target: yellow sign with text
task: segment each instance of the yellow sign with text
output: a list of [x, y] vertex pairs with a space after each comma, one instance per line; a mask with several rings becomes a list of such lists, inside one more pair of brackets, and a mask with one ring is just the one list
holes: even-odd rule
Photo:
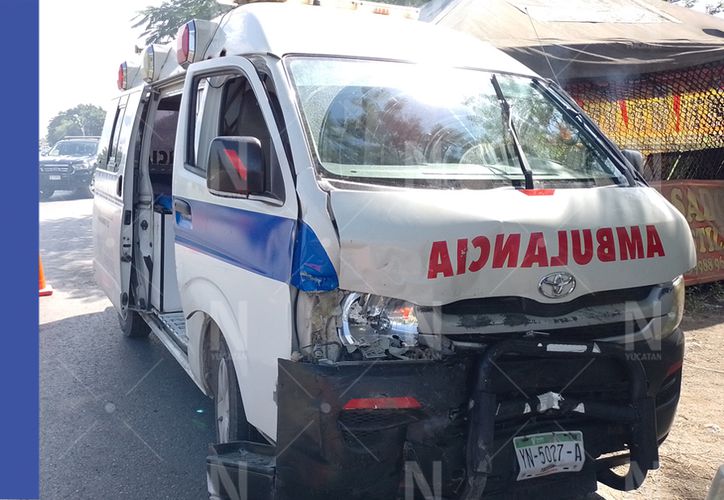
[[694, 284], [724, 280], [724, 181], [688, 180], [662, 182], [658, 188], [667, 199], [684, 215], [689, 223], [696, 247], [697, 255], [697, 266], [685, 276], [687, 284]]

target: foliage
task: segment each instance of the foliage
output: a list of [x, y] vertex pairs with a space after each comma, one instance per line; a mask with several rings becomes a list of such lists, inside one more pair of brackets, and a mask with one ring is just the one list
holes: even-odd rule
[[[713, 3], [708, 3], [708, 2], [704, 4], [706, 12], [711, 15], [713, 15], [724, 12], [724, 0], [720, 0]], [[699, 3], [704, 3], [700, 0], [667, 0], [671, 3], [685, 7], [691, 8], [695, 6]]]
[[696, 4], [696, 0], [668, 0], [669, 2], [683, 7], [692, 8]]
[[219, 4], [216, 0], [166, 0], [158, 7], [150, 6], [138, 12], [137, 16], [133, 18], [134, 23], [133, 28], [144, 27], [144, 32], [140, 35], [145, 38], [145, 44], [158, 43], [164, 43], [174, 38], [180, 26], [192, 19], [202, 19], [209, 20], [231, 9], [232, 6]]
[[712, 4], [708, 4], [706, 7], [707, 13], [712, 15], [724, 12], [724, 1], [719, 1], [718, 3]]
[[51, 120], [48, 126], [47, 139], [47, 143], [52, 145], [64, 137], [70, 135], [87, 135], [96, 136], [101, 134], [105, 117], [105, 112], [101, 107], [90, 104], [81, 104], [59, 113]]

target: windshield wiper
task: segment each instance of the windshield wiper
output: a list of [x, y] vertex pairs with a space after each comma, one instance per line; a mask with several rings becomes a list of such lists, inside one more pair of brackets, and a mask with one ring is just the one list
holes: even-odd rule
[[497, 79], [496, 75], [492, 75], [491, 81], [501, 108], [504, 124], [511, 138], [516, 153], [519, 159], [519, 164], [525, 179], [525, 189], [534, 189], [533, 178], [531, 170], [526, 156], [524, 152], [513, 123], [509, 104], [504, 95]]

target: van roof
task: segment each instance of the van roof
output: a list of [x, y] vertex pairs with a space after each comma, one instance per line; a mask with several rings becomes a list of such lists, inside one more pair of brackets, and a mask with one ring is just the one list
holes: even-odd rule
[[535, 75], [530, 69], [491, 45], [468, 35], [426, 23], [374, 14], [355, 12], [342, 9], [280, 3], [252, 3], [236, 8], [220, 20], [221, 26], [213, 38], [206, 52], [207, 57], [217, 57], [224, 49], [227, 54], [269, 53], [280, 57], [289, 54], [306, 54], [376, 58], [420, 62], [441, 63], [448, 66], [459, 66], [530, 75]]

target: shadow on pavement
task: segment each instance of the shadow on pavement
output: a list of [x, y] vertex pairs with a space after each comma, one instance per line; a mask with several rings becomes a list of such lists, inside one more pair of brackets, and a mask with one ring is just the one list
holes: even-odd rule
[[69, 217], [59, 219], [40, 221], [40, 245], [46, 278], [55, 290], [66, 292], [73, 298], [92, 301], [105, 297], [103, 293], [97, 286], [93, 274], [92, 262], [93, 256], [93, 243], [91, 226], [92, 216], [88, 215], [79, 217]]
[[58, 191], [52, 195], [50, 199], [46, 200], [39, 200], [39, 203], [50, 203], [60, 201], [69, 201], [74, 200], [87, 199], [92, 198], [92, 195], [88, 193], [83, 193], [75, 191]]
[[40, 406], [41, 498], [144, 498], [195, 499], [206, 498], [205, 459], [208, 444], [214, 440], [212, 405], [160, 343], [152, 336], [146, 339], [130, 339], [123, 337], [118, 328], [115, 310], [109, 308], [101, 312], [73, 317], [40, 325]]

